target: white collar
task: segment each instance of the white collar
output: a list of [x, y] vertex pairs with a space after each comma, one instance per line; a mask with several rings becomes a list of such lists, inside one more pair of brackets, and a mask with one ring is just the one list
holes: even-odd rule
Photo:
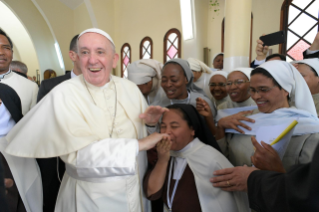
[[3, 102], [2, 103], [0, 106], [0, 137], [6, 136], [7, 134], [12, 128], [15, 124], [15, 122], [12, 118], [10, 113], [5, 106]]
[[2, 79], [7, 75], [11, 73], [11, 69], [9, 69], [9, 71], [1, 75], [0, 76], [0, 81]]
[[71, 75], [71, 79], [75, 77], [77, 77], [77, 76], [74, 72], [72, 68]]

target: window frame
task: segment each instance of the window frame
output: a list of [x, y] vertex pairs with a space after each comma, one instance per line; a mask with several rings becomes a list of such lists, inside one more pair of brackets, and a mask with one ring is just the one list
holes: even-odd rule
[[[123, 65], [124, 59], [126, 57], [123, 57], [124, 49], [126, 47], [130, 48], [129, 49], [130, 55], [129, 60], [129, 64], [131, 64], [132, 52], [132, 51], [131, 47], [129, 43], [124, 43], [121, 48], [121, 76], [123, 79], [124, 73], [123, 67], [124, 63]], [[126, 71], [127, 69], [128, 65], [127, 67], [126, 65]]]
[[[279, 53], [284, 55], [290, 58], [290, 59], [294, 61], [296, 60], [286, 53], [288, 52], [301, 40], [303, 41], [311, 46], [311, 43], [305, 39], [304, 39], [307, 34], [313, 29], [316, 27], [318, 28], [317, 32], [319, 32], [319, 17], [315, 17], [310, 14], [306, 11], [309, 7], [315, 0], [313, 0], [303, 9], [299, 8], [298, 6], [293, 4], [293, 0], [284, 0], [284, 1], [281, 8], [281, 13], [280, 18], [281, 16], [280, 26], [280, 30], [281, 30], [285, 32], [285, 38], [286, 42], [284, 43], [279, 45]], [[306, 33], [301, 36], [300, 36], [295, 32], [289, 29], [288, 29], [290, 25], [294, 23], [301, 14], [305, 14], [314, 19], [317, 19], [317, 24], [310, 28]], [[301, 11], [291, 22], [292, 23], [288, 23], [289, 17], [289, 9], [290, 5], [291, 5]], [[290, 32], [299, 38], [294, 44], [293, 43], [289, 49], [287, 49], [287, 47], [288, 31]]]
[[[178, 42], [178, 48], [176, 48], [176, 45], [175, 47], [177, 50], [177, 57], [180, 58], [181, 58], [181, 49], [182, 51], [181, 41], [182, 37], [180, 31], [178, 29], [174, 28], [173, 28], [169, 30], [168, 30], [165, 35], [164, 38], [164, 44], [163, 55], [163, 59], [164, 65], [167, 61], [166, 57], [167, 55], [167, 45], [168, 37], [173, 33], [177, 34], [177, 38], [179, 39]], [[172, 45], [174, 45], [173, 43], [175, 42], [173, 42]]]
[[143, 55], [144, 42], [147, 41], [151, 42], [150, 43], [151, 50], [150, 55], [150, 59], [153, 59], [153, 43], [152, 39], [148, 36], [147, 36], [143, 38], [140, 43], [140, 59], [143, 59], [143, 57], [145, 54]]

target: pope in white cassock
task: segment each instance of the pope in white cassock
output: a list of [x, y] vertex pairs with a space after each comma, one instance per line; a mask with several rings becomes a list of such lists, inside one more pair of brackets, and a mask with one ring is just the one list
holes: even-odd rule
[[79, 57], [83, 74], [70, 80], [64, 82], [55, 88], [32, 109], [11, 131], [6, 138], [9, 143], [6, 152], [14, 156], [42, 158], [60, 156], [65, 163], [66, 169], [59, 193], [55, 210], [59, 212], [78, 212], [87, 211], [94, 212], [98, 211], [123, 212], [127, 211], [131, 212], [150, 211], [149, 202], [145, 199], [141, 189], [141, 184], [146, 168], [147, 163], [145, 150], [152, 148], [160, 140], [168, 135], [155, 133], [147, 137], [145, 124], [152, 125], [157, 121], [164, 109], [157, 107], [152, 107], [146, 110], [147, 103], [136, 85], [125, 79], [119, 78], [111, 75], [112, 68], [115, 68], [119, 57], [115, 52], [115, 46], [110, 36], [104, 31], [97, 29], [88, 29], [80, 34], [78, 40], [78, 47]]

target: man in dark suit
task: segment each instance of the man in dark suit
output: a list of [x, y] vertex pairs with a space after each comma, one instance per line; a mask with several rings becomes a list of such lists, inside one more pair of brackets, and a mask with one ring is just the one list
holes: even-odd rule
[[[60, 186], [65, 170], [65, 163], [59, 158], [57, 157], [55, 158], [37, 159], [38, 164], [41, 172], [43, 187], [43, 201], [44, 205], [43, 210], [45, 212], [53, 212], [54, 210], [57, 197]], [[66, 80], [68, 80], [81, 74], [81, 71], [77, 54], [77, 43], [78, 35], [75, 35], [71, 41], [69, 51], [69, 56], [73, 63], [73, 70], [65, 75], [50, 79], [42, 81], [38, 94], [37, 101], [38, 102], [56, 86]]]
[[[4, 181], [5, 183], [4, 174], [4, 170], [2, 166], [2, 162], [0, 157], [0, 207], [1, 211], [6, 212], [8, 212], [8, 208], [7, 201], [5, 194], [5, 190]], [[7, 185], [7, 182], [6, 183]]]

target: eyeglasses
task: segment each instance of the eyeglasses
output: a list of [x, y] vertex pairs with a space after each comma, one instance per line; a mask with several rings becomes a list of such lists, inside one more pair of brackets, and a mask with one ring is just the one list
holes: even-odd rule
[[255, 94], [256, 93], [260, 94], [264, 94], [268, 92], [275, 87], [277, 86], [275, 84], [275, 86], [268, 88], [270, 87], [261, 87], [257, 89], [251, 88], [250, 89], [251, 94]]
[[217, 86], [221, 87], [225, 87], [226, 85], [226, 83], [210, 83], [209, 86], [213, 87], [217, 87]]
[[238, 86], [244, 83], [249, 83], [249, 81], [241, 80], [236, 80], [233, 82], [230, 81], [226, 83], [226, 86], [232, 86], [232, 84], [235, 84], [233, 85]]

